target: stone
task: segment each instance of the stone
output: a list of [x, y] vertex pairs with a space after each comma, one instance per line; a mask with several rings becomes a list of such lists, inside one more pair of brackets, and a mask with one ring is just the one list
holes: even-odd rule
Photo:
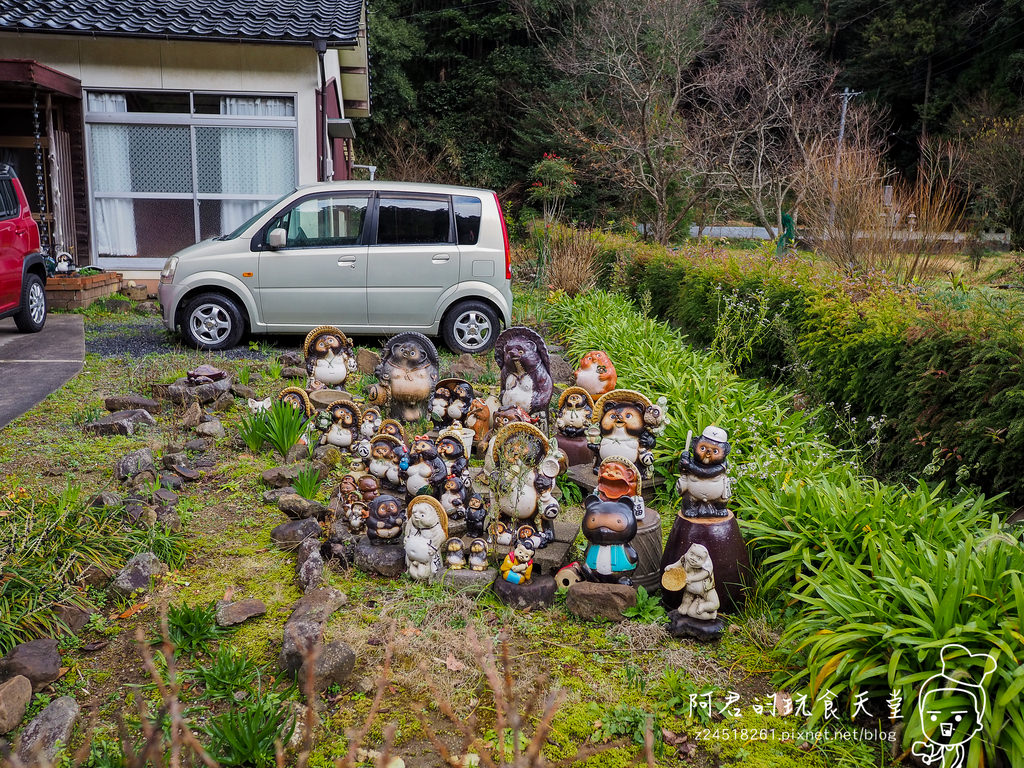
[[188, 482], [194, 482], [200, 479], [201, 475], [199, 472], [186, 464], [180, 464], [173, 467], [172, 469], [179, 477]]
[[0, 660], [0, 678], [7, 678], [19, 675], [26, 677], [31, 682], [33, 691], [38, 692], [59, 677], [61, 662], [57, 639], [43, 638], [22, 643], [16, 646]]
[[314, 452], [314, 458], [326, 467], [336, 467], [341, 461], [342, 457], [342, 453], [336, 446], [330, 445], [323, 445], [317, 447]]
[[676, 637], [690, 638], [702, 642], [714, 642], [720, 638], [724, 630], [725, 625], [721, 617], [713, 620], [701, 620], [682, 614], [677, 610], [671, 610], [668, 615], [668, 624], [666, 628], [669, 634]]
[[287, 453], [285, 459], [286, 463], [291, 463], [301, 461], [308, 459], [309, 452], [307, 446], [298, 442], [290, 448]]
[[157, 315], [161, 314], [161, 305], [156, 301], [147, 300], [138, 302], [133, 309], [138, 314], [153, 314]]
[[165, 469], [173, 470], [176, 466], [188, 464], [188, 455], [182, 451], [174, 451], [166, 450], [161, 457], [162, 464]]
[[198, 452], [205, 452], [211, 447], [211, 441], [204, 439], [194, 439], [185, 443], [184, 448], [189, 451]]
[[109, 397], [104, 400], [104, 406], [107, 411], [112, 413], [118, 411], [135, 410], [142, 409], [154, 415], [158, 415], [161, 410], [161, 405], [156, 400], [142, 396], [129, 394], [130, 395], [117, 395]]
[[[313, 667], [313, 683], [316, 691], [321, 692], [327, 689], [331, 684], [344, 684], [351, 675], [355, 665], [355, 653], [349, 645], [340, 640], [324, 644], [319, 650]], [[301, 686], [306, 678], [305, 663], [297, 676]]]
[[181, 422], [182, 426], [189, 428], [196, 428], [202, 421], [203, 415], [203, 411], [198, 402], [193, 402], [185, 412], [182, 417]]
[[301, 747], [303, 743], [307, 720], [311, 715], [313, 719], [313, 728], [316, 728], [321, 722], [320, 717], [309, 707], [297, 701], [288, 701], [287, 706], [290, 711], [290, 715], [294, 720], [294, 728], [288, 742], [284, 745], [286, 749], [292, 752], [298, 751]]
[[153, 499], [155, 503], [166, 506], [175, 506], [178, 502], [178, 496], [175, 492], [165, 488], [161, 488], [153, 493]]
[[291, 486], [286, 486], [279, 488], [275, 488], [265, 491], [262, 496], [264, 503], [273, 504], [277, 504], [280, 498], [287, 495], [296, 494], [296, 490]]
[[297, 365], [290, 365], [282, 368], [280, 375], [282, 379], [293, 379], [295, 378], [304, 379], [308, 376], [305, 368]]
[[324, 626], [331, 614], [347, 602], [346, 596], [334, 588], [322, 587], [307, 591], [295, 604], [291, 614], [285, 624], [283, 643], [279, 659], [281, 665], [284, 670], [293, 674], [301, 668], [305, 656], [318, 644], [322, 641]]
[[320, 548], [320, 542], [316, 539], [305, 539], [298, 547], [296, 551], [296, 563], [297, 569], [300, 569], [306, 561], [314, 552], [318, 552]]
[[156, 421], [150, 413], [141, 409], [124, 410], [111, 413], [97, 420], [83, 425], [83, 431], [98, 435], [123, 435], [130, 436], [135, 434], [139, 427], [156, 426]]
[[330, 511], [328, 507], [319, 502], [307, 499], [296, 493], [281, 496], [277, 501], [278, 508], [287, 515], [292, 518], [300, 519], [311, 518], [323, 519]]
[[379, 353], [368, 348], [361, 348], [356, 355], [357, 369], [359, 373], [366, 375], [373, 375], [381, 360]]
[[465, 592], [476, 595], [491, 589], [497, 575], [497, 570], [493, 568], [477, 571], [468, 568], [458, 569], [447, 568], [440, 575], [437, 581], [444, 586], [460, 592]]
[[575, 373], [573, 369], [560, 354], [549, 354], [549, 367], [552, 381], [556, 383], [571, 384], [575, 384]]
[[196, 459], [195, 464], [197, 468], [201, 468], [210, 469], [215, 467], [217, 462], [213, 456], [203, 456]]
[[233, 602], [219, 601], [216, 606], [216, 621], [218, 626], [225, 627], [238, 625], [251, 618], [264, 615], [267, 610], [266, 605], [260, 600], [253, 598], [249, 598]]
[[457, 359], [453, 361], [449, 369], [449, 375], [454, 378], [460, 378], [468, 380], [476, 380], [486, 371], [486, 367], [482, 362], [472, 355], [468, 353], [463, 353]]
[[22, 721], [32, 698], [33, 688], [30, 680], [24, 676], [18, 675], [0, 684], [0, 734], [5, 734], [15, 729]]
[[370, 543], [368, 539], [364, 538], [355, 545], [355, 564], [360, 570], [389, 578], [397, 578], [406, 572], [405, 553], [400, 541], [396, 544], [387, 544], [375, 545]]
[[506, 604], [518, 609], [541, 609], [549, 607], [554, 604], [556, 589], [555, 579], [551, 576], [536, 575], [535, 570], [533, 577], [528, 581], [522, 584], [514, 584], [498, 577], [493, 583], [492, 588], [498, 599]]
[[165, 472], [160, 474], [160, 483], [163, 488], [173, 491], [181, 491], [184, 487], [184, 481], [179, 475]]
[[122, 506], [123, 502], [121, 496], [115, 493], [107, 491], [103, 491], [93, 496], [89, 501], [89, 506], [97, 508], [105, 508]]
[[[302, 366], [304, 363], [304, 359], [301, 353], [294, 351], [287, 351], [282, 353], [277, 357], [282, 366]], [[302, 375], [306, 375], [304, 371]]]
[[150, 505], [135, 499], [130, 499], [125, 503], [124, 512], [126, 518], [133, 524], [138, 524], [149, 525], [155, 522], [155, 509]]
[[212, 405], [214, 411], [222, 412], [227, 411], [233, 408], [235, 403], [234, 396], [229, 392], [224, 392], [219, 395]]
[[189, 385], [186, 380], [180, 380], [168, 386], [167, 397], [173, 402], [180, 405], [193, 404], [203, 405], [213, 402], [219, 395], [221, 390], [212, 382], [207, 382], [195, 385]]
[[226, 433], [220, 421], [215, 419], [208, 422], [199, 424], [195, 429], [196, 433], [202, 436], [210, 437], [215, 439], [219, 439], [225, 437]]
[[319, 547], [315, 547], [304, 560], [298, 570], [298, 580], [303, 589], [303, 593], [322, 586], [324, 574], [324, 562]]
[[111, 585], [113, 590], [123, 596], [127, 597], [138, 591], [147, 592], [150, 588], [151, 582], [155, 577], [168, 573], [168, 568], [151, 552], [142, 552], [133, 557], [115, 577]]
[[585, 620], [606, 619], [615, 622], [622, 621], [625, 617], [622, 611], [636, 605], [637, 592], [635, 588], [619, 584], [582, 581], [569, 587], [566, 600], [566, 609], [578, 618]]
[[203, 364], [188, 372], [187, 378], [190, 383], [201, 383], [205, 380], [214, 381], [218, 381], [223, 380], [228, 377], [227, 372], [214, 366], [207, 364]]
[[36, 764], [37, 760], [41, 759], [52, 763], [58, 752], [58, 745], [67, 746], [70, 742], [72, 732], [80, 710], [75, 700], [67, 695], [53, 701], [28, 724], [22, 733], [17, 754], [19, 759], [26, 764]]
[[156, 507], [155, 514], [155, 523], [161, 525], [168, 530], [175, 532], [179, 532], [182, 528], [182, 523], [179, 515], [173, 508], [164, 506]]
[[96, 612], [93, 609], [87, 610], [77, 606], [58, 604], [52, 607], [53, 612], [57, 618], [63, 622], [73, 635], [81, 632], [88, 623], [92, 614]]
[[314, 462], [305, 461], [293, 464], [274, 467], [263, 471], [261, 476], [264, 483], [269, 486], [276, 488], [292, 485], [294, 481], [302, 472], [307, 471], [311, 468], [317, 468], [319, 475], [319, 481], [325, 479], [328, 473], [324, 467]]
[[293, 520], [282, 524], [274, 528], [271, 533], [271, 541], [280, 548], [288, 551], [296, 549], [306, 539], [315, 538], [319, 540], [321, 528], [315, 519], [304, 519], [302, 520]]
[[258, 399], [256, 391], [250, 387], [237, 382], [233, 382], [230, 389], [231, 392], [234, 396], [242, 398], [246, 400], [251, 399], [255, 400]]
[[85, 567], [80, 578], [80, 582], [86, 586], [101, 588], [105, 587], [110, 580], [112, 573], [98, 566], [90, 564]]

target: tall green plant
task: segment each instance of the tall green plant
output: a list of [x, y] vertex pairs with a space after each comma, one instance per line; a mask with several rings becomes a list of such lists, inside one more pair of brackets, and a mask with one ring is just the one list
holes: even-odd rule
[[287, 456], [289, 449], [297, 443], [304, 430], [304, 422], [303, 417], [299, 410], [282, 400], [275, 400], [266, 414], [266, 441], [283, 456]]

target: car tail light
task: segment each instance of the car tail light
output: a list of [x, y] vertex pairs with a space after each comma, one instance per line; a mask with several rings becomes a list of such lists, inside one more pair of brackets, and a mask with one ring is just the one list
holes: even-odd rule
[[511, 280], [512, 276], [511, 267], [511, 255], [509, 238], [506, 224], [504, 218], [500, 201], [496, 192], [494, 197], [498, 212], [502, 230], [505, 255], [505, 275], [506, 279]]

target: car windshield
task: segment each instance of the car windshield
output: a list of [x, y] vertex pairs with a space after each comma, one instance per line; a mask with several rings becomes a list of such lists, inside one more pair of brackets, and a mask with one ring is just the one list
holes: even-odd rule
[[287, 197], [292, 194], [295, 190], [291, 190], [259, 210], [259, 211], [230, 233], [214, 239], [222, 241], [235, 239], [238, 237], [270, 209], [276, 206]]

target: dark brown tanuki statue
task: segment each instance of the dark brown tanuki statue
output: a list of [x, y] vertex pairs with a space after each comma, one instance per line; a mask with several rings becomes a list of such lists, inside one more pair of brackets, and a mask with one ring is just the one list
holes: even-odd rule
[[308, 333], [303, 346], [308, 381], [307, 386], [311, 391], [325, 388], [342, 389], [349, 374], [357, 368], [352, 343], [343, 332], [332, 326], [319, 326]]
[[533, 417], [546, 423], [547, 411], [553, 392], [553, 388], [548, 351], [543, 338], [535, 331], [526, 327], [517, 326], [506, 329], [497, 337], [494, 350], [495, 361], [500, 369], [501, 385], [499, 400], [502, 407], [519, 406]]
[[397, 544], [400, 540], [406, 518], [406, 510], [396, 497], [388, 495], [380, 495], [370, 503], [369, 513], [366, 523], [369, 540], [371, 544]]
[[391, 416], [402, 421], [417, 421], [427, 416], [429, 406], [438, 378], [438, 358], [436, 349], [427, 337], [419, 333], [410, 331], [397, 334], [389, 339], [384, 348], [381, 361], [374, 372], [380, 383], [372, 386], [367, 395], [368, 402], [377, 405], [387, 405]]

